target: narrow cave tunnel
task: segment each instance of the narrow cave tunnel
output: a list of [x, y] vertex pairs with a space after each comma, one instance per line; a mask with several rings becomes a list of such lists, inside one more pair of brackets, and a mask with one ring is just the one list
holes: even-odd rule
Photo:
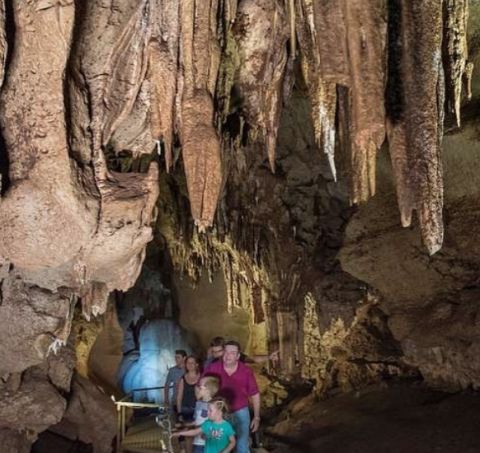
[[[177, 436], [192, 413], [177, 419], [172, 392], [167, 405], [163, 386], [174, 372], [192, 412], [196, 397], [208, 448], [196, 451], [229, 451], [260, 453], [318, 452], [329, 453], [471, 453], [480, 451], [480, 350], [479, 215], [480, 185], [480, 0], [117, 0], [113, 3], [100, 0], [0, 0], [0, 453], [49, 453], [192, 452], [191, 444]], [[231, 407], [222, 447], [214, 447], [212, 430], [220, 424], [222, 403], [206, 404], [217, 391]], [[255, 432], [242, 431], [239, 412], [249, 415]], [[201, 375], [220, 373], [219, 389]], [[214, 337], [238, 342], [226, 345]]]

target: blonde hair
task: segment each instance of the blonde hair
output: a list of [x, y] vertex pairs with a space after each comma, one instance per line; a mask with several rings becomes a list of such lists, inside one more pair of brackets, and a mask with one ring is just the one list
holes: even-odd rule
[[225, 399], [221, 397], [216, 397], [207, 403], [210, 404], [214, 405], [217, 409], [221, 410], [223, 416], [224, 416], [229, 413], [229, 408], [227, 403]]
[[203, 382], [211, 397], [215, 396], [219, 389], [219, 378], [218, 378], [214, 376], [207, 376], [203, 378], [202, 377]]

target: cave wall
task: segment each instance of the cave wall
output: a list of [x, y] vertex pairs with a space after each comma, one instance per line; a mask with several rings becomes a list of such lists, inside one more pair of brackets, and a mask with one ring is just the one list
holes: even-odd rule
[[[125, 8], [116, 10], [116, 25], [102, 23], [110, 12], [102, 8], [89, 16], [81, 8], [82, 2], [29, 1], [0, 2], [2, 81], [1, 95], [2, 172], [0, 209], [0, 260], [1, 298], [0, 355], [2, 382], [1, 428], [11, 430], [12, 439], [20, 432], [27, 443], [33, 441], [39, 432], [60, 421], [67, 407], [67, 400], [75, 359], [75, 354], [68, 355], [65, 376], [59, 381], [48, 364], [60, 360], [72, 330], [75, 306], [80, 304], [85, 318], [105, 313], [109, 293], [115, 289], [127, 289], [133, 284], [140, 271], [146, 244], [152, 237], [151, 221], [156, 217], [153, 209], [158, 193], [157, 179], [158, 167], [154, 162], [144, 174], [121, 174], [108, 171], [99, 136], [117, 127], [110, 124], [119, 118], [120, 112], [97, 110], [95, 106], [112, 103], [117, 96], [123, 99], [128, 86], [115, 84], [115, 95], [104, 83], [116, 71], [113, 66], [103, 66], [115, 53], [111, 41], [92, 49], [85, 42], [89, 21], [99, 31], [114, 30], [113, 36], [105, 33], [104, 37], [120, 40], [131, 11]], [[103, 52], [106, 59], [97, 57]]]
[[251, 352], [250, 346], [253, 336], [251, 331], [252, 321], [249, 307], [235, 307], [229, 311], [227, 304], [227, 289], [222, 271], [213, 275], [211, 282], [206, 275], [201, 277], [194, 287], [187, 278], [174, 280], [179, 306], [180, 315], [179, 322], [184, 328], [198, 336], [199, 345], [205, 353], [213, 336], [221, 336], [239, 341], [244, 349]]

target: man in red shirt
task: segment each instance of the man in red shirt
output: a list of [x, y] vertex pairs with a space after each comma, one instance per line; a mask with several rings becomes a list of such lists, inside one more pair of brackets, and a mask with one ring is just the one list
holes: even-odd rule
[[[203, 375], [212, 375], [220, 378], [220, 386], [219, 395], [225, 397], [230, 405], [231, 414], [237, 438], [236, 453], [249, 453], [249, 428], [253, 432], [257, 431], [260, 423], [260, 395], [257, 383], [253, 372], [250, 368], [240, 361], [240, 346], [238, 342], [233, 341], [229, 341], [225, 343], [223, 359], [214, 362], [207, 366]], [[250, 420], [249, 403], [249, 399], [252, 403], [254, 419]]]

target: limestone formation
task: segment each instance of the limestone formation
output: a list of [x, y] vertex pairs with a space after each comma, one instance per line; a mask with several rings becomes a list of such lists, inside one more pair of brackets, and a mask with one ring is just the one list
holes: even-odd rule
[[[469, 68], [467, 38], [468, 10], [468, 0], [447, 0], [443, 5], [446, 16], [444, 30], [443, 42], [444, 53], [446, 57], [446, 102], [448, 112], [454, 114], [457, 126], [460, 127], [461, 123], [461, 113], [460, 111], [465, 78], [470, 79], [472, 74], [468, 75]], [[467, 97], [471, 99], [471, 93], [467, 85]]]
[[78, 439], [87, 444], [91, 444], [95, 452], [102, 453], [108, 453], [112, 451], [112, 444], [116, 431], [115, 408], [110, 398], [106, 395], [97, 387], [87, 379], [75, 375], [72, 385], [72, 394], [63, 419], [57, 425], [52, 428], [52, 431], [73, 440]]
[[416, 209], [420, 223], [423, 242], [431, 255], [441, 248], [443, 241], [443, 183], [441, 149], [441, 141], [443, 132], [444, 80], [441, 56], [442, 30], [442, 2], [433, 0], [422, 3], [414, 2], [392, 5], [389, 11], [399, 19], [390, 25], [389, 34], [392, 51], [389, 57], [389, 83], [387, 87], [388, 105], [387, 112], [389, 124], [388, 132], [392, 162], [396, 184], [402, 223], [403, 226], [410, 226], [412, 219], [412, 211]]

